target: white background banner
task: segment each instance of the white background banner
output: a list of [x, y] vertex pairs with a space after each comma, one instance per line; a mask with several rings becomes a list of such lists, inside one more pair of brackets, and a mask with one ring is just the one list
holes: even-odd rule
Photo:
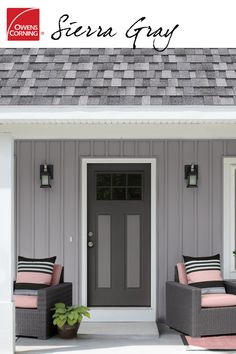
[[[137, 0], [121, 0], [117, 1], [105, 0], [94, 0], [86, 1], [76, 0], [56, 1], [52, 0], [10, 1], [2, 0], [0, 4], [0, 47], [82, 47], [86, 48], [97, 47], [116, 47], [133, 48], [135, 43], [137, 48], [143, 47], [150, 48], [154, 47], [162, 49], [167, 46], [176, 48], [181, 47], [236, 47], [236, 0], [221, 1], [217, 0], [200, 0], [196, 1], [186, 0], [147, 0], [143, 1]], [[7, 8], [40, 8], [40, 40], [20, 40], [8, 41], [7, 36]], [[61, 18], [61, 31], [59, 31], [59, 18]], [[24, 30], [30, 30], [30, 27], [25, 27]], [[29, 26], [30, 22], [24, 25]]]

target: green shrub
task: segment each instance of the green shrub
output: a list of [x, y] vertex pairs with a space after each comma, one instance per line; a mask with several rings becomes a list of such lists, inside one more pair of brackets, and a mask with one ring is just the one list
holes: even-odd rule
[[51, 309], [55, 311], [52, 317], [53, 317], [53, 324], [59, 326], [57, 327], [61, 328], [66, 324], [72, 326], [78, 322], [81, 322], [84, 316], [88, 318], [90, 318], [89, 308], [88, 308], [84, 306], [67, 306], [63, 303], [56, 303], [54, 308]]

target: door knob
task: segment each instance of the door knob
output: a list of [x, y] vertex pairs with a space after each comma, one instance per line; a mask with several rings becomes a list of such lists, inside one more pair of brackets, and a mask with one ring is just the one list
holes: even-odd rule
[[91, 241], [88, 242], [88, 247], [91, 248], [94, 246], [94, 243]]

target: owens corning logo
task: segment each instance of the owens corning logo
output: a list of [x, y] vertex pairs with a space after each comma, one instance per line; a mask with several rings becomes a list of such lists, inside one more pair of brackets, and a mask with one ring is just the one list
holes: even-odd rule
[[40, 38], [39, 9], [33, 8], [7, 8], [7, 39], [10, 41], [38, 41]]

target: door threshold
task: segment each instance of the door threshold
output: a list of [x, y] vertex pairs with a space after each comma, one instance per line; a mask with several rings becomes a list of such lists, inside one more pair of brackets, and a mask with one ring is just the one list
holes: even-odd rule
[[156, 315], [155, 310], [151, 307], [90, 307], [91, 318], [89, 319], [84, 318], [84, 321], [95, 322], [156, 322]]
[[156, 322], [99, 322], [93, 322], [91, 323], [82, 321], [79, 331], [80, 334], [95, 335], [121, 335], [119, 336], [128, 335], [150, 335], [159, 336], [158, 328]]

